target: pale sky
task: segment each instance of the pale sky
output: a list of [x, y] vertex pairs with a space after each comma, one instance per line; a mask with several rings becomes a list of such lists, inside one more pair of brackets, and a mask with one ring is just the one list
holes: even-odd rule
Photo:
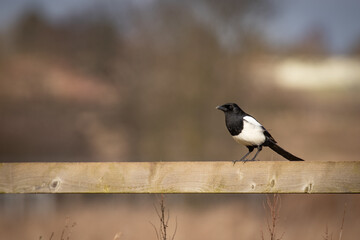
[[354, 45], [355, 41], [360, 42], [360, 0], [355, 0], [276, 0], [276, 15], [266, 25], [265, 31], [269, 39], [280, 44], [288, 44], [304, 37], [305, 33], [316, 28], [323, 28], [327, 37], [329, 47], [336, 53], [340, 53], [346, 51], [347, 48]]

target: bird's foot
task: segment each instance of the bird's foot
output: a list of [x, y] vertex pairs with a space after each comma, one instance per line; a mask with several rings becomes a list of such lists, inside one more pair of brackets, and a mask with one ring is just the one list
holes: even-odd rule
[[248, 159], [245, 159], [241, 161], [245, 164], [247, 162], [257, 161], [254, 159], [250, 159], [252, 160]]
[[236, 162], [243, 162], [244, 163], [252, 161], [257, 161], [254, 159], [242, 159], [238, 160], [233, 160], [233, 164], [234, 166]]

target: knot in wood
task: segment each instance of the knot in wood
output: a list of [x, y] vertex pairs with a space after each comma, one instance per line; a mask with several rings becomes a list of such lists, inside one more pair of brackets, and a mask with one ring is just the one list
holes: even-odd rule
[[311, 183], [309, 183], [305, 188], [305, 193], [311, 193], [311, 192], [313, 188], [313, 184]]
[[58, 178], [56, 178], [51, 181], [49, 186], [52, 191], [56, 191], [58, 188], [59, 190], [59, 188], [61, 184], [61, 180]]
[[272, 179], [270, 183], [270, 187], [274, 187], [275, 185], [275, 179]]

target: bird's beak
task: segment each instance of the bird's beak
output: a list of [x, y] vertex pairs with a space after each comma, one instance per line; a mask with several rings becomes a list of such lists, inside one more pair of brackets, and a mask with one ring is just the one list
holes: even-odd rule
[[223, 106], [217, 106], [216, 109], [220, 110], [225, 112], [226, 110], [227, 109]]

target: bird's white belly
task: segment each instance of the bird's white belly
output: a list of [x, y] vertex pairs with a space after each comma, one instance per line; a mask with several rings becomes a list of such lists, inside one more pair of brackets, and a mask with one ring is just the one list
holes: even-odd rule
[[235, 141], [246, 146], [255, 145], [260, 145], [264, 143], [265, 141], [265, 137], [263, 128], [260, 126], [254, 125], [244, 121], [244, 125], [242, 130], [241, 133], [233, 137]]

